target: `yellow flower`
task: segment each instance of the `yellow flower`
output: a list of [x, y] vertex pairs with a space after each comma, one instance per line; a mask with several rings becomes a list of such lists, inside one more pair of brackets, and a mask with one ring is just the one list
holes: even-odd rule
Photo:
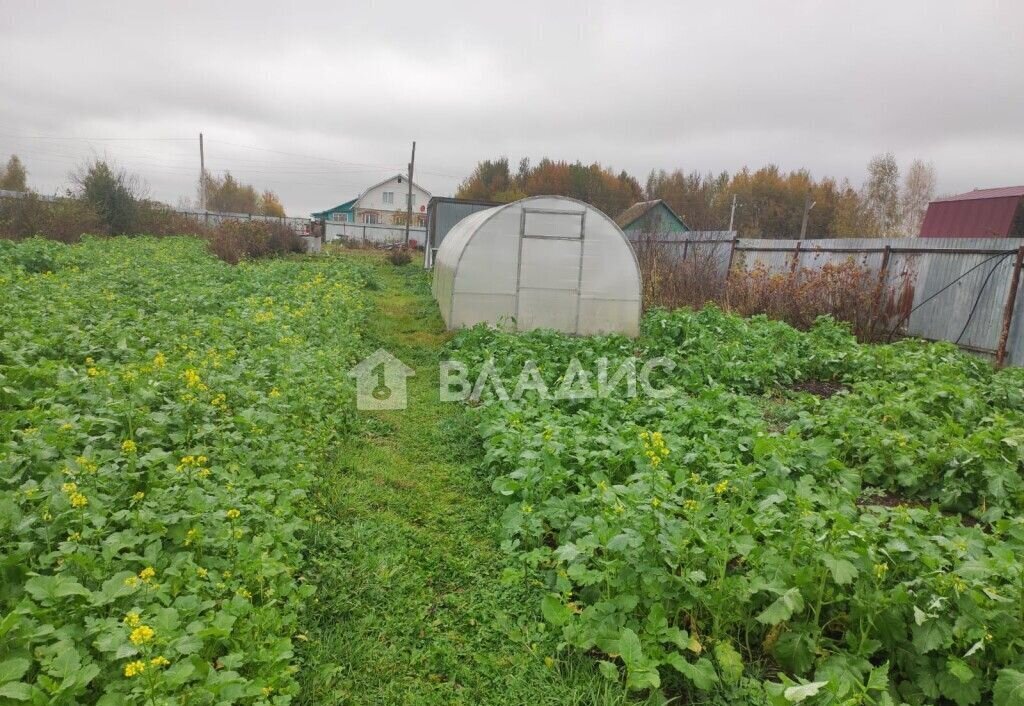
[[139, 502], [143, 500], [145, 496], [145, 492], [140, 491], [133, 494], [132, 499], [133, 502]]
[[528, 514], [533, 512], [533, 510], [532, 506], [528, 504], [524, 504], [522, 507], [522, 512]]
[[151, 665], [158, 668], [169, 665], [171, 663], [168, 659], [161, 655], [162, 656], [157, 656], [151, 659], [150, 662]]
[[92, 357], [87, 357], [85, 360], [85, 364], [88, 366], [92, 366], [96, 363]]
[[138, 627], [141, 623], [141, 615], [137, 612], [133, 611], [126, 614], [122, 622], [129, 627], [133, 628]]
[[130, 678], [134, 677], [143, 673], [145, 669], [145, 663], [140, 660], [136, 660], [125, 665], [124, 670], [124, 676]]
[[226, 511], [226, 517], [232, 520], [236, 519], [240, 517], [240, 510], [233, 508]]
[[555, 664], [554, 658], [550, 656], [546, 656], [544, 659], [545, 666], [549, 669], [553, 668]]
[[72, 532], [68, 534], [67, 540], [73, 542], [77, 542], [81, 540], [81, 533], [77, 532]]
[[88, 504], [88, 498], [83, 494], [77, 492], [71, 495], [70, 500], [72, 507], [77, 508], [85, 508]]
[[124, 581], [124, 585], [131, 587], [136, 587], [139, 583], [139, 579], [135, 576], [129, 576]]
[[166, 364], [166, 358], [162, 353], [158, 351], [154, 357], [152, 363], [153, 367], [157, 369], [163, 368]]
[[203, 567], [197, 567], [196, 572], [199, 577], [203, 578], [207, 577], [208, 573], [207, 569]]
[[698, 510], [700, 506], [698, 502], [694, 500], [690, 499], [684, 502], [684, 508], [689, 511], [693, 511]]
[[145, 567], [139, 574], [139, 578], [144, 581], [149, 581], [155, 578], [156, 573], [154, 567]]
[[89, 367], [86, 372], [89, 377], [96, 377], [100, 375], [100, 371], [94, 367]]
[[63, 493], [72, 494], [77, 492], [78, 488], [76, 483], [72, 482], [62, 484], [61, 489]]
[[268, 698], [274, 690], [274, 687], [270, 686], [266, 686], [261, 689], [261, 692], [264, 698]]
[[279, 391], [277, 387], [274, 387], [270, 390], [269, 395], [272, 399], [273, 398], [279, 397], [281, 393]]
[[134, 441], [129, 439], [124, 441], [121, 446], [122, 452], [129, 455], [137, 453], [137, 446]]
[[246, 599], [250, 599], [252, 595], [250, 591], [243, 587], [238, 589], [237, 592], [238, 595]]
[[878, 563], [873, 566], [873, 572], [877, 579], [882, 579], [886, 575], [889, 569], [888, 565], [884, 563]]
[[70, 423], [66, 423], [62, 425], [61, 424], [60, 430], [63, 431], [70, 431], [74, 429], [74, 425]]
[[185, 545], [187, 546], [191, 545], [198, 535], [198, 530], [195, 528], [190, 528], [186, 534], [185, 541]]
[[714, 491], [717, 495], [721, 495], [728, 491], [729, 485], [729, 480], [724, 480], [714, 485]]
[[652, 507], [656, 508], [660, 507], [661, 503], [660, 499], [656, 497], [652, 499], [651, 503]]
[[140, 625], [133, 629], [129, 637], [131, 642], [136, 645], [140, 645], [152, 640], [155, 635], [154, 631], [151, 627], [144, 625]]

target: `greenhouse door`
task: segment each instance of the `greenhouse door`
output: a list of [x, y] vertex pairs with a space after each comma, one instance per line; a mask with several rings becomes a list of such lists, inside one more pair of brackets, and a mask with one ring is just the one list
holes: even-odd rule
[[517, 329], [523, 331], [539, 328], [549, 328], [573, 334], [577, 328], [583, 245], [583, 212], [529, 210], [524, 208], [520, 241], [516, 315]]

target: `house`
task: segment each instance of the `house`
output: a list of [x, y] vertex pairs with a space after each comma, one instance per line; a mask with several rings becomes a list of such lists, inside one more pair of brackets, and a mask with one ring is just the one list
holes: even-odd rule
[[621, 213], [615, 220], [619, 227], [629, 236], [637, 234], [674, 233], [688, 232], [692, 229], [661, 199], [649, 200], [651, 201], [638, 202]]
[[[345, 222], [372, 225], [383, 225], [404, 224], [406, 214], [409, 185], [406, 175], [398, 174], [368, 188], [357, 197], [329, 209], [311, 214], [313, 219], [321, 221]], [[412, 195], [413, 226], [425, 226], [427, 205], [431, 197], [430, 193], [413, 182], [412, 187]]]
[[1024, 237], [1024, 185], [1000, 188], [978, 189], [965, 193], [935, 200], [929, 203], [920, 231], [920, 237], [978, 237], [991, 238]]

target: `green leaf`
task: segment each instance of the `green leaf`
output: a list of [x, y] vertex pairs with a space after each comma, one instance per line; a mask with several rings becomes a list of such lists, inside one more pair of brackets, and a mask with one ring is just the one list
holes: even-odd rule
[[671, 653], [665, 657], [665, 662], [674, 668], [693, 683], [696, 688], [706, 691], [712, 689], [718, 679], [714, 666], [708, 658], [700, 658], [694, 663], [689, 663], [681, 653]]
[[998, 673], [993, 690], [993, 706], [1024, 706], [1024, 672], [1011, 669], [1002, 669]]
[[89, 596], [90, 592], [75, 579], [59, 574], [52, 576], [35, 576], [26, 581], [25, 586], [26, 592], [38, 601], [45, 603], [54, 603], [60, 598], [76, 595]]
[[756, 617], [756, 621], [769, 625], [775, 625], [791, 618], [794, 613], [804, 609], [804, 601], [798, 588], [790, 588], [767, 608]]
[[629, 628], [625, 628], [621, 631], [618, 643], [618, 652], [624, 663], [629, 667], [641, 664], [643, 660], [642, 646], [639, 638], [635, 632]]
[[647, 666], [636, 668], [628, 668], [627, 687], [632, 690], [651, 689], [657, 689], [660, 685], [660, 676], [657, 669]]
[[604, 678], [610, 681], [618, 681], [620, 676], [618, 668], [614, 663], [606, 660], [601, 660], [598, 664], [599, 671]]
[[713, 651], [716, 660], [723, 677], [728, 680], [734, 682], [739, 681], [743, 674], [744, 666], [742, 657], [730, 643], [722, 641], [715, 644]]
[[30, 660], [23, 658], [13, 658], [0, 662], [0, 684], [15, 681], [21, 678], [28, 670], [31, 664]]
[[784, 697], [791, 703], [799, 703], [812, 696], [816, 695], [829, 682], [809, 682], [811, 683], [802, 684], [786, 688], [784, 692]]
[[951, 628], [944, 622], [940, 620], [930, 620], [921, 625], [912, 625], [912, 639], [914, 646], [920, 654], [926, 654], [947, 645], [951, 639]]
[[565, 605], [557, 595], [553, 594], [549, 594], [542, 599], [541, 606], [542, 613], [545, 619], [553, 625], [558, 626], [565, 625], [571, 618], [572, 614], [571, 610]]
[[31, 698], [33, 691], [33, 686], [22, 682], [10, 682], [0, 686], [0, 697], [4, 697], [18, 701], [27, 701]]
[[822, 558], [824, 563], [831, 573], [836, 584], [841, 585], [846, 585], [852, 582], [858, 574], [857, 568], [849, 561], [826, 554]]

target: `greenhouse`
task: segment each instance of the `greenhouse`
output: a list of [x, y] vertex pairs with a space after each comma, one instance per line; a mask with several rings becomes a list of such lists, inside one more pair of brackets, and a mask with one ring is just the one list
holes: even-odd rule
[[484, 322], [512, 327], [519, 331], [546, 328], [574, 334], [620, 333], [636, 336], [641, 312], [641, 278], [636, 257], [629, 242], [614, 221], [596, 208], [574, 199], [557, 196], [537, 196], [473, 213], [452, 227], [436, 253], [433, 292], [449, 330]]

